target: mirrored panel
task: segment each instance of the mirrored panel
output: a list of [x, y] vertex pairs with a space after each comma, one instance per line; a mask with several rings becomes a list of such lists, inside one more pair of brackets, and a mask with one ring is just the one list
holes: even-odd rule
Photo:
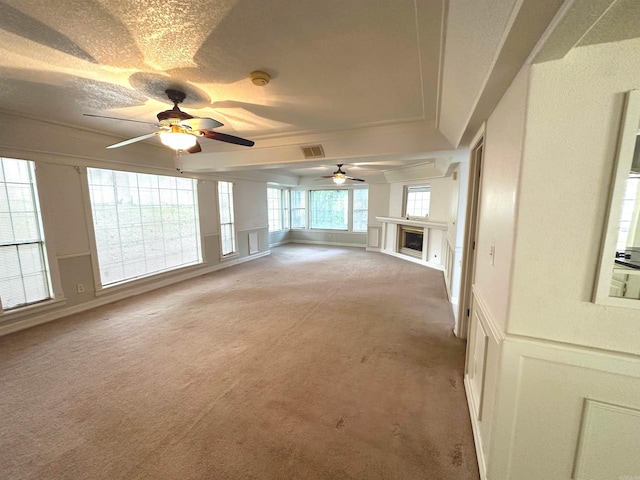
[[640, 299], [640, 137], [637, 137], [632, 166], [628, 177], [625, 182], [624, 194], [622, 203], [612, 280], [610, 290], [610, 296], [627, 298]]
[[640, 135], [640, 91], [633, 91], [628, 93], [620, 135], [606, 233], [604, 237], [599, 274], [595, 292], [595, 302], [599, 303], [640, 308]]

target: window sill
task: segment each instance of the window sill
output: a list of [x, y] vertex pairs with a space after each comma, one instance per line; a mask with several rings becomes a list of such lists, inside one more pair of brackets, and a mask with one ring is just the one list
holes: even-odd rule
[[143, 276], [102, 287], [96, 290], [95, 295], [98, 296], [109, 294], [123, 290], [132, 288], [139, 285], [144, 284], [150, 281], [159, 281], [165, 278], [183, 273], [206, 266], [206, 262], [201, 262], [199, 263], [191, 264], [173, 269]]
[[239, 256], [239, 253], [237, 252], [233, 252], [226, 255], [221, 255], [220, 258], [220, 262], [224, 262], [230, 260]]
[[57, 307], [65, 305], [67, 300], [64, 296], [60, 298], [47, 300], [33, 304], [6, 311], [0, 312], [0, 321], [18, 319], [27, 316], [33, 316], [31, 315], [42, 313]]

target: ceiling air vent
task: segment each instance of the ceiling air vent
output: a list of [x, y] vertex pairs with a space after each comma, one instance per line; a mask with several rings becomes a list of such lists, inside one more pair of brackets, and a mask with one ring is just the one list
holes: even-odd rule
[[321, 158], [325, 157], [324, 151], [322, 146], [318, 144], [319, 145], [315, 145], [305, 146], [301, 147], [303, 152], [306, 159]]

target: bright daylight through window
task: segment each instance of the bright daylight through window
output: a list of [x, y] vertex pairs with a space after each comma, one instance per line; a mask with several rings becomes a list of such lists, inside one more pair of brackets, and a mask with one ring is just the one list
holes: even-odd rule
[[364, 188], [353, 189], [353, 232], [366, 232], [368, 223], [368, 189]]
[[306, 190], [291, 190], [291, 228], [298, 229], [302, 229], [306, 228]]
[[230, 182], [218, 181], [219, 210], [221, 234], [221, 251], [223, 256], [232, 254], [236, 252], [236, 247], [234, 223], [233, 185], [234, 184]]
[[101, 283], [105, 286], [136, 278], [201, 262], [199, 226], [196, 181], [188, 178], [135, 173], [88, 168], [88, 179]]
[[348, 230], [348, 190], [310, 190], [311, 229]]
[[405, 216], [412, 217], [420, 217], [425, 218], [429, 216], [430, 200], [430, 186], [416, 186], [414, 187], [407, 187], [406, 196], [406, 201]]
[[45, 258], [44, 239], [35, 179], [34, 162], [15, 159], [0, 158], [0, 305], [4, 311], [45, 300], [51, 297], [50, 281]]

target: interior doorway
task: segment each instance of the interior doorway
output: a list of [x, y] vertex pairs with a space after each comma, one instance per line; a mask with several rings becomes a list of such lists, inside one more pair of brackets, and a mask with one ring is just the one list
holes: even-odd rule
[[481, 180], [484, 146], [484, 124], [471, 144], [469, 171], [469, 178], [464, 239], [462, 261], [462, 269], [457, 329], [456, 334], [459, 338], [467, 338], [472, 300], [472, 288], [474, 281], [476, 259], [477, 231], [480, 206], [479, 202], [482, 184]]

